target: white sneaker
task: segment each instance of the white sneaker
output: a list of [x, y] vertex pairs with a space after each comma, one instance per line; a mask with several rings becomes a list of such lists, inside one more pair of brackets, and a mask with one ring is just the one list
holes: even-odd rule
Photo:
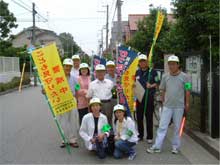
[[171, 154], [178, 154], [180, 152], [175, 148], [173, 148], [171, 152], [173, 153]]
[[129, 155], [128, 160], [134, 160], [134, 159], [136, 156], [136, 152], [134, 153]]
[[160, 153], [162, 151], [159, 149], [157, 149], [153, 147], [149, 147], [151, 148], [148, 148], [146, 152], [154, 154], [152, 153]]

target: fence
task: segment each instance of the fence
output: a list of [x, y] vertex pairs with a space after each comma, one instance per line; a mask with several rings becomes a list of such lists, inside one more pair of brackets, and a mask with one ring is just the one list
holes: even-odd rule
[[19, 58], [17, 57], [0, 57], [0, 83], [4, 83], [8, 82], [14, 77], [20, 77], [20, 69]]

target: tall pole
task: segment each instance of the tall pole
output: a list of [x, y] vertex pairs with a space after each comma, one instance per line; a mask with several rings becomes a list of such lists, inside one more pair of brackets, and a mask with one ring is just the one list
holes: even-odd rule
[[117, 11], [118, 25], [118, 42], [121, 43], [122, 41], [122, 29], [121, 14], [121, 9], [122, 1], [121, 0], [117, 0]]
[[107, 10], [106, 23], [106, 52], [108, 48], [108, 35], [109, 31], [108, 27], [109, 21], [109, 5], [107, 5]]
[[212, 42], [211, 44], [211, 35], [209, 35], [209, 44], [210, 58], [210, 74], [209, 79], [210, 77], [210, 82], [209, 97], [209, 104], [210, 118], [209, 116], [210, 122], [210, 134], [212, 134], [212, 129], [211, 128], [212, 120], [211, 122], [212, 116], [212, 59], [211, 46]]
[[[35, 7], [35, 3], [32, 3], [32, 10], [33, 22], [32, 37], [32, 45], [35, 46], [36, 39], [35, 34], [35, 16], [37, 12], [36, 13]], [[34, 69], [34, 86], [37, 86], [37, 79], [36, 74]], [[32, 76], [32, 64], [30, 59], [30, 76]]]

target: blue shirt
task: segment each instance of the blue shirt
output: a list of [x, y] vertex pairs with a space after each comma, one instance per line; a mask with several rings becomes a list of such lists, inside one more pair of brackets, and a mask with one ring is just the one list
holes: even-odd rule
[[73, 95], [75, 96], [75, 91], [76, 93], [75, 89], [75, 86], [78, 82], [76, 77], [72, 75], [71, 75], [67, 77], [68, 82]]
[[[148, 79], [149, 69], [145, 70], [139, 69], [136, 71], [135, 77], [137, 82], [138, 81], [139, 81], [143, 88], [146, 90], [146, 85], [148, 81], [150, 84], [154, 84], [155, 83], [159, 84], [160, 80], [159, 82], [159, 77], [157, 73], [154, 69], [151, 70], [150, 75], [149, 82]], [[156, 89], [157, 88], [150, 88], [149, 90], [149, 94], [153, 94], [152, 95], [155, 93]]]

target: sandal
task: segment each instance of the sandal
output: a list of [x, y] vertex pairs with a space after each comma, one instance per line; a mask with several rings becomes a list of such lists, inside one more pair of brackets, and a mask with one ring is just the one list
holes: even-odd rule
[[79, 148], [79, 146], [76, 142], [74, 143], [70, 143], [70, 147], [71, 146], [74, 148]]

